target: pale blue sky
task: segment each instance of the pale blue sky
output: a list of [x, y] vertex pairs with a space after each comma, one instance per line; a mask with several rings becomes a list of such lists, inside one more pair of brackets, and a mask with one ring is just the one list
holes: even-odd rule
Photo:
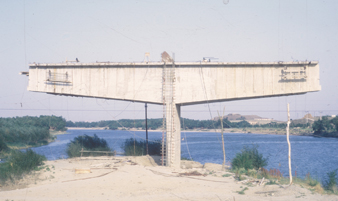
[[[149, 0], [145, 1], [127, 0], [122, 1], [84, 0], [52, 0], [23, 0], [19, 1], [0, 0], [0, 64], [1, 68], [0, 81], [0, 117], [9, 117], [29, 115], [51, 115], [64, 116], [67, 120], [78, 121], [93, 121], [126, 118], [144, 118], [144, 104], [110, 100], [64, 97], [26, 91], [29, 78], [19, 75], [19, 71], [28, 71], [28, 64], [34, 62], [60, 62], [77, 58], [82, 62], [109, 61], [119, 62], [134, 61], [143, 61], [145, 52], [150, 52], [151, 61], [159, 61], [161, 52], [175, 53], [176, 61], [198, 61], [207, 56], [219, 58], [218, 61], [232, 62], [243, 61], [267, 61], [318, 60], [320, 64], [320, 74], [322, 91], [304, 95], [218, 103], [210, 104], [211, 116], [207, 104], [182, 107], [182, 117], [197, 119], [209, 119], [225, 108], [227, 113], [254, 114], [279, 120], [286, 120], [286, 103], [290, 102], [291, 118], [301, 118], [307, 111], [314, 115], [338, 114], [337, 69], [335, 64], [338, 53], [338, 1], [332, 0], [321, 1], [317, 0], [230, 0], [226, 6], [221, 0], [207, 1], [186, 0], [182, 1], [173, 0], [169, 1]], [[162, 106], [149, 105], [149, 118], [162, 118]]]

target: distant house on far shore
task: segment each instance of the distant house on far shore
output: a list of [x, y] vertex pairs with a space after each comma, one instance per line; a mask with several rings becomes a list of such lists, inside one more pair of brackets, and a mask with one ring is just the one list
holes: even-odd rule
[[[277, 121], [272, 118], [266, 118], [255, 115], [247, 115], [235, 114], [231, 113], [223, 117], [223, 119], [227, 119], [226, 118], [231, 122], [239, 122], [244, 120], [251, 124], [251, 125], [262, 124], [267, 124], [272, 122], [281, 123], [285, 123], [285, 121]], [[308, 123], [313, 124], [313, 123], [321, 118], [320, 116], [313, 116], [309, 113], [307, 114], [306, 114], [300, 119], [292, 119], [291, 122], [295, 124], [306, 124]], [[336, 117], [336, 115], [329, 115], [331, 116], [326, 116], [329, 120]], [[220, 117], [216, 117], [212, 119], [216, 122], [219, 118]]]
[[[313, 116], [309, 113], [305, 115], [303, 115], [305, 116], [300, 119], [296, 119], [292, 120], [292, 123], [297, 124], [306, 124], [308, 123], [313, 124], [315, 120], [316, 121], [318, 120], [323, 116]], [[331, 119], [336, 117], [336, 115], [329, 115], [325, 117], [329, 117], [328, 118], [330, 121]]]
[[[227, 119], [226, 118], [231, 122], [239, 122], [244, 120], [253, 125], [256, 124], [264, 124], [271, 123], [272, 121], [276, 122], [272, 119], [274, 118], [264, 118], [257, 115], [247, 115], [235, 114], [231, 113], [223, 117], [223, 119]], [[220, 118], [218, 117], [216, 117], [212, 119], [216, 121]]]

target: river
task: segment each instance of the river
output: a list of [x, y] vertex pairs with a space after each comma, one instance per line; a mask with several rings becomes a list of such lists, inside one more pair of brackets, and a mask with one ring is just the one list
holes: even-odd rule
[[[292, 151], [292, 171], [294, 175], [297, 171], [297, 176], [304, 178], [307, 173], [310, 173], [312, 177], [322, 180], [325, 179], [327, 173], [338, 168], [338, 138], [319, 138], [307, 136], [290, 136]], [[286, 136], [281, 135], [257, 134], [224, 133], [225, 144], [226, 160], [229, 161], [245, 146], [258, 145], [258, 150], [264, 157], [268, 157], [268, 162], [267, 169], [276, 168], [280, 170], [284, 176], [288, 176], [288, 163], [287, 159], [288, 147], [286, 140]], [[35, 152], [46, 156], [48, 160], [54, 160], [67, 158], [66, 151], [66, 147], [69, 142], [77, 136], [86, 134], [90, 136], [96, 134], [107, 141], [110, 147], [118, 152], [122, 152], [121, 146], [126, 139], [133, 137], [137, 139], [145, 139], [145, 132], [139, 131], [91, 130], [67, 130], [68, 134], [58, 135], [56, 141], [44, 146], [32, 148]], [[194, 161], [202, 163], [215, 163], [222, 164], [223, 157], [220, 133], [208, 132], [182, 132], [181, 136], [182, 138], [181, 146], [182, 157], [190, 158], [189, 153]], [[160, 140], [162, 136], [162, 132], [149, 132], [149, 140]]]

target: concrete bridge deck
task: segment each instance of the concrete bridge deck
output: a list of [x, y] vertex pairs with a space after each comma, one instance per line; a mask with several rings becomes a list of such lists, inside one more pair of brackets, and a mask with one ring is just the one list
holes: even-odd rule
[[[321, 88], [319, 82], [319, 67], [318, 62], [310, 61], [312, 62], [239, 62], [235, 63], [217, 62], [175, 62], [175, 80], [176, 104], [185, 105], [212, 102], [276, 96], [298, 94], [314, 91], [319, 91]], [[156, 104], [163, 104], [162, 95], [162, 82], [163, 70], [164, 64], [168, 68], [173, 66], [172, 63], [155, 62], [147, 63], [133, 63], [129, 62], [123, 63], [104, 62], [90, 63], [72, 63], [66, 63], [30, 64], [28, 91], [44, 92], [61, 95], [82, 96], [153, 103]]]

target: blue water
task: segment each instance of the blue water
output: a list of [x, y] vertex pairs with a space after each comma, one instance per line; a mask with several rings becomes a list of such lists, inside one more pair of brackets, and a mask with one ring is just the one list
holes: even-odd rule
[[[294, 175], [297, 170], [297, 176], [302, 177], [309, 173], [314, 177], [321, 180], [325, 177], [327, 172], [334, 170], [338, 168], [338, 138], [320, 138], [305, 136], [290, 136], [292, 150], [291, 160], [292, 158], [292, 171]], [[286, 140], [286, 136], [277, 135], [242, 134], [234, 133], [224, 133], [225, 143], [226, 160], [229, 161], [245, 146], [258, 145], [258, 150], [264, 157], [268, 157], [268, 162], [267, 169], [276, 168], [282, 172], [284, 176], [288, 176], [288, 159], [287, 161], [288, 146]], [[85, 134], [92, 136], [96, 134], [101, 138], [107, 140], [109, 146], [118, 152], [122, 152], [121, 146], [125, 140], [135, 136], [136, 139], [145, 139], [145, 132], [101, 130], [69, 130], [67, 135], [58, 135], [56, 141], [45, 146], [33, 148], [35, 152], [46, 156], [48, 160], [54, 160], [68, 157], [65, 151], [67, 145], [74, 137]], [[181, 136], [185, 139], [181, 143], [181, 151], [183, 157], [190, 158], [189, 152], [194, 161], [202, 163], [215, 163], [222, 164], [223, 160], [221, 137], [220, 133], [204, 132], [182, 132]], [[160, 140], [162, 137], [162, 132], [149, 132], [149, 140]]]

